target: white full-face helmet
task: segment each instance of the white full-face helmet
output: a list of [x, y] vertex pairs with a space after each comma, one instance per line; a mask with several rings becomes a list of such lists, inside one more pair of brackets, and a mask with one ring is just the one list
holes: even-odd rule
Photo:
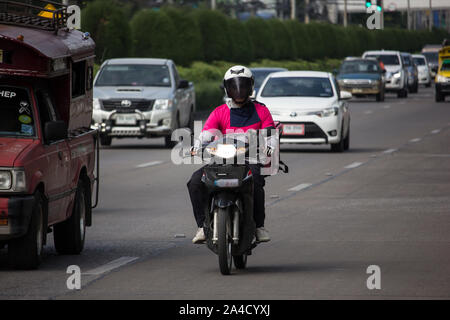
[[227, 95], [230, 98], [237, 104], [242, 104], [246, 102], [252, 94], [254, 89], [254, 78], [252, 73], [250, 69], [244, 66], [237, 65], [232, 67], [225, 73], [223, 85]]

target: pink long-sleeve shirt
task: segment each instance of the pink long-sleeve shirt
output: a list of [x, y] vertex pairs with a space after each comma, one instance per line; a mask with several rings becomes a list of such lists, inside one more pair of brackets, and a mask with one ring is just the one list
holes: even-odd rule
[[257, 102], [252, 102], [252, 104], [239, 108], [230, 108], [226, 103], [216, 108], [209, 116], [202, 131], [207, 131], [217, 129], [221, 131], [224, 134], [231, 131], [237, 130], [246, 132], [251, 129], [264, 129], [270, 127], [275, 127], [274, 122], [270, 113], [270, 112], [266, 106]]

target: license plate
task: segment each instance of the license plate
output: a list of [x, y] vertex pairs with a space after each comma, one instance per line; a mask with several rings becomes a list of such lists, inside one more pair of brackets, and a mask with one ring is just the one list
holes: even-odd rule
[[3, 63], [3, 50], [0, 50], [0, 63]]
[[304, 124], [300, 124], [298, 125], [283, 125], [283, 134], [286, 135], [305, 135], [305, 126]]
[[364, 91], [362, 89], [358, 88], [354, 88], [353, 91], [355, 93], [361, 93]]
[[135, 125], [136, 123], [136, 119], [134, 115], [118, 115], [116, 118], [116, 124], [121, 125]]

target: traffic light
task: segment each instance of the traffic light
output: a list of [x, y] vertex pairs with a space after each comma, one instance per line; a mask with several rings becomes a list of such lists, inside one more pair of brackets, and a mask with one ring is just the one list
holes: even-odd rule
[[370, 0], [365, 0], [366, 5], [365, 3], [366, 7], [367, 8], [368, 8], [372, 6], [372, 1]]

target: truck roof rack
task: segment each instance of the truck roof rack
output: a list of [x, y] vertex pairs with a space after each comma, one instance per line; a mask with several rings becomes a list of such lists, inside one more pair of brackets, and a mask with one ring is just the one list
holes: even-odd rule
[[38, 0], [28, 0], [29, 3], [23, 3], [14, 1], [0, 0], [0, 24], [7, 24], [53, 31], [57, 31], [60, 29], [66, 28], [67, 24], [67, 6], [60, 3], [50, 1]]

